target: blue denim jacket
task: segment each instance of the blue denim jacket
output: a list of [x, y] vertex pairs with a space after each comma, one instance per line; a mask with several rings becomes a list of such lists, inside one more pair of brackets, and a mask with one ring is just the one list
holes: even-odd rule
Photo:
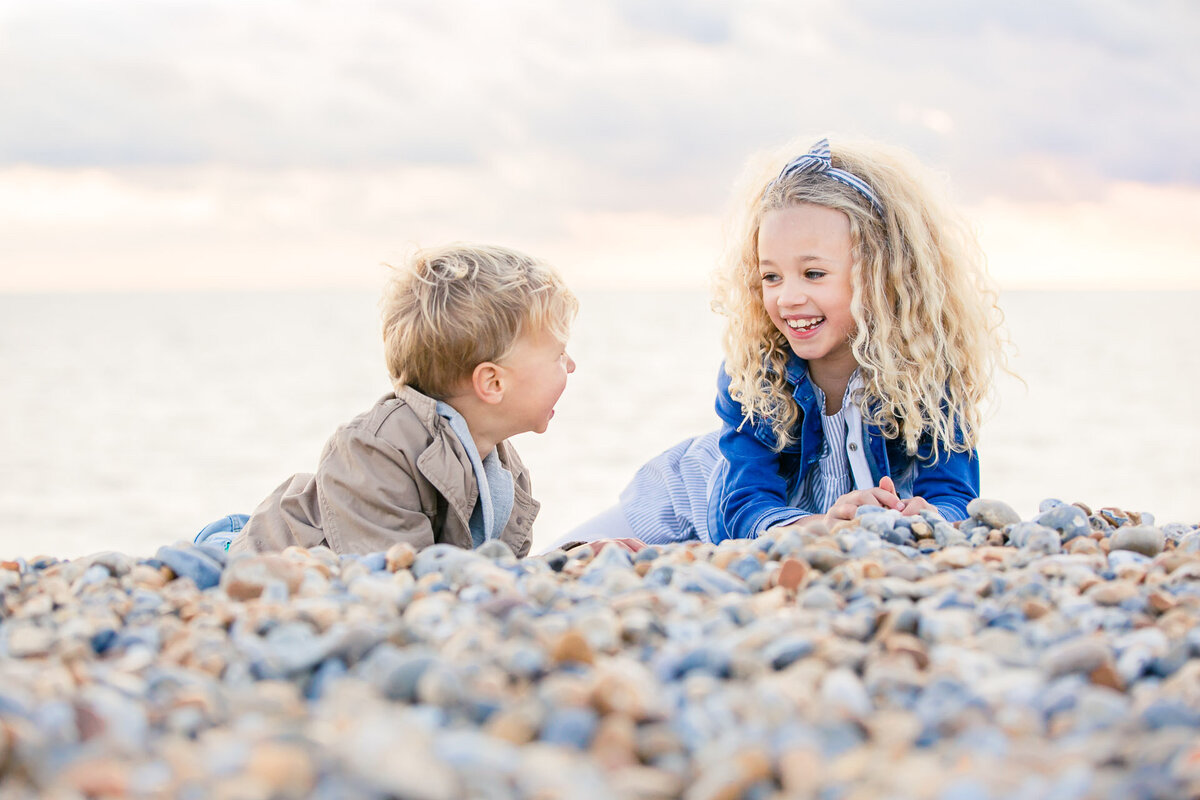
[[[719, 445], [723, 458], [709, 498], [707, 526], [714, 541], [730, 538], [754, 538], [771, 527], [792, 522], [807, 515], [787, 504], [792, 491], [819, 461], [825, 444], [817, 398], [805, 362], [793, 355], [786, 368], [788, 383], [794, 386], [793, 395], [801, 410], [798, 440], [776, 453], [772, 446], [778, 441], [769, 424], [762, 420], [743, 421], [743, 407], [729, 395], [730, 378], [722, 365], [718, 378], [716, 410], [722, 422]], [[872, 477], [876, 485], [883, 476], [891, 476], [901, 498], [920, 496], [938, 509], [948, 522], [966, 518], [966, 504], [979, 495], [979, 465], [977, 452], [947, 452], [943, 447], [936, 462], [931, 459], [933, 437], [921, 437], [916, 455], [908, 455], [901, 439], [886, 439], [876, 425], [864, 424], [863, 440]]]

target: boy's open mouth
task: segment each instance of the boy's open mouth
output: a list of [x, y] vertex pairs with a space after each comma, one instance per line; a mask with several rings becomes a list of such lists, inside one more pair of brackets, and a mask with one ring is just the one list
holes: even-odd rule
[[802, 319], [791, 319], [785, 320], [788, 327], [793, 330], [800, 331], [810, 330], [825, 321], [825, 316]]

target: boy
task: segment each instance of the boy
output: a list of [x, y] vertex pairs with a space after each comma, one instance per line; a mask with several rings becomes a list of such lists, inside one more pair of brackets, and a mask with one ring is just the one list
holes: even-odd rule
[[507, 438], [528, 431], [544, 432], [575, 363], [565, 351], [565, 340], [579, 304], [552, 267], [522, 254], [500, 247], [455, 245], [420, 251], [389, 282], [383, 297], [385, 356], [396, 391], [336, 431], [325, 446], [315, 473], [294, 475], [260, 505], [229, 547], [230, 553], [276, 551], [293, 544], [308, 547], [325, 544], [338, 553], [380, 552], [401, 541], [420, 549], [439, 542], [472, 549], [493, 538], [502, 540], [520, 557], [528, 553], [538, 504], [530, 495], [529, 475]]

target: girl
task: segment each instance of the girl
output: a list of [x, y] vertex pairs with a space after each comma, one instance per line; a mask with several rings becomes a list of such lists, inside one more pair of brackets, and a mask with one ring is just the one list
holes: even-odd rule
[[840, 144], [834, 152], [826, 139], [753, 181], [718, 279], [715, 308], [728, 318], [716, 403], [721, 430], [682, 442], [644, 465], [621, 495], [620, 504], [572, 532], [561, 541], [629, 537], [650, 543], [754, 537], [771, 528], [822, 515], [827, 523], [852, 518], [859, 507], [873, 504], [909, 515], [932, 509], [951, 522], [965, 518], [967, 503], [978, 495], [979, 473], [976, 445], [982, 403], [1002, 354], [995, 292], [988, 287], [982, 254], [967, 225], [943, 203], [923, 171], [904, 154], [872, 143]]

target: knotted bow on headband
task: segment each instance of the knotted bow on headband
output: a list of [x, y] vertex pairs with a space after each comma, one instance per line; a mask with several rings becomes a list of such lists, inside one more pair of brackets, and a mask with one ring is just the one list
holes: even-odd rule
[[884, 217], [884, 209], [881, 202], [867, 183], [849, 171], [833, 167], [831, 161], [831, 152], [828, 139], [821, 139], [808, 152], [793, 159], [782, 169], [779, 175], [768, 186], [768, 190], [779, 182], [794, 174], [819, 173], [853, 188], [869, 201], [880, 217]]

